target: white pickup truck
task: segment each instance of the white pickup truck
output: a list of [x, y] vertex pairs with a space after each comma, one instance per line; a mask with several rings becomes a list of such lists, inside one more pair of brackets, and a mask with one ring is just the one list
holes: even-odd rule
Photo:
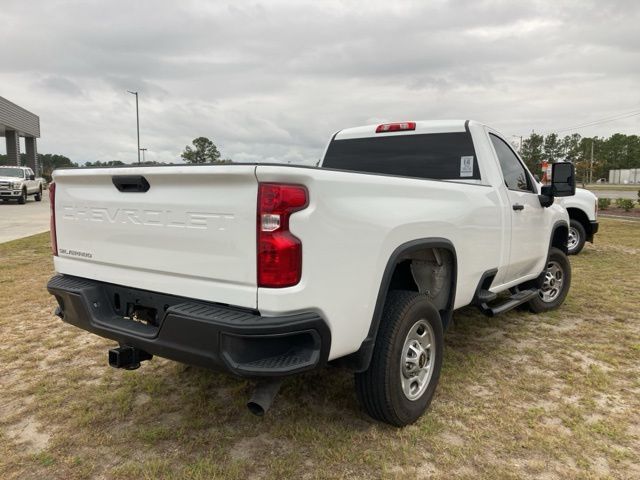
[[585, 189], [576, 188], [575, 195], [558, 199], [558, 203], [565, 208], [566, 208], [570, 218], [570, 222], [568, 240], [568, 255], [574, 255], [580, 253], [587, 241], [593, 243], [594, 235], [599, 231], [599, 225], [597, 219], [598, 198], [591, 192]]
[[16, 199], [19, 204], [25, 204], [29, 195], [33, 195], [35, 200], [42, 201], [43, 183], [41, 178], [36, 178], [34, 173], [31, 168], [18, 166], [0, 166], [0, 198], [5, 202], [12, 199]]
[[472, 304], [491, 316], [524, 304], [535, 313], [559, 307], [570, 289], [571, 269], [566, 256], [569, 218], [565, 209], [553, 204], [555, 196], [569, 196], [575, 192], [573, 165], [555, 163], [552, 186], [540, 187], [504, 138], [495, 130], [475, 121], [419, 121], [348, 128], [332, 136], [320, 167], [248, 164], [56, 170], [51, 188], [53, 253], [56, 273], [47, 286], [58, 302], [57, 313], [64, 321], [119, 343], [108, 355], [111, 366], [131, 369], [155, 355], [260, 380], [248, 408], [260, 415], [270, 406], [282, 377], [336, 362], [354, 370], [357, 395], [364, 409], [376, 419], [400, 426], [413, 422], [425, 411], [434, 394], [443, 361], [443, 334], [456, 309]]

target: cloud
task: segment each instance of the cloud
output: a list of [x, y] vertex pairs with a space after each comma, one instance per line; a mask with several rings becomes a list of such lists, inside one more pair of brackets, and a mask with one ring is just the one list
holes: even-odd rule
[[82, 96], [83, 93], [80, 87], [75, 83], [67, 78], [56, 75], [49, 75], [38, 81], [35, 85], [35, 89], [41, 89], [56, 94], [60, 94], [74, 96]]
[[[203, 0], [126, 2], [33, 0], [26, 10], [22, 1], [3, 0], [0, 40], [13, 48], [3, 50], [0, 72], [2, 95], [40, 115], [43, 134], [38, 150], [65, 154], [77, 161], [110, 160], [133, 161], [136, 157], [135, 101], [125, 90], [140, 91], [141, 140], [149, 159], [174, 162], [191, 139], [202, 135], [212, 138], [225, 156], [244, 161], [316, 162], [331, 134], [340, 129], [372, 121], [440, 118], [473, 118], [490, 124], [510, 136], [574, 125], [640, 107], [640, 38], [636, 32], [640, 19], [640, 3], [632, 1], [565, 1], [537, 0], [516, 5], [506, 1], [343, 1], [303, 2], [294, 0], [213, 2]], [[583, 134], [637, 133], [640, 121], [637, 117], [582, 130]]]

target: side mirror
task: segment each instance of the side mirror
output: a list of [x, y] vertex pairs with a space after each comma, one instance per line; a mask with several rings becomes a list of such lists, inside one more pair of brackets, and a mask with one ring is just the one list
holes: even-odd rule
[[573, 164], [569, 162], [563, 162], [559, 163], [552, 164], [552, 182], [551, 180], [552, 194], [555, 197], [563, 197], [575, 195], [576, 186], [575, 183], [575, 168]]
[[539, 201], [542, 207], [547, 208], [551, 206], [554, 202], [553, 189], [551, 185], [543, 185], [541, 188], [541, 192], [539, 196], [538, 194]]
[[35, 175], [33, 174], [29, 176], [29, 180], [35, 180]]

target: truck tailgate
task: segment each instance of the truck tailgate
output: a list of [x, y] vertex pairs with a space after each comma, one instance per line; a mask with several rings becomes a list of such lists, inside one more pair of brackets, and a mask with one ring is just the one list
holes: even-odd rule
[[[256, 309], [257, 288], [256, 279], [256, 216], [257, 184], [254, 165], [211, 165], [207, 166], [177, 166], [116, 169], [83, 169], [55, 171], [56, 193], [56, 227], [59, 256], [54, 258], [57, 272], [138, 288]], [[140, 192], [136, 184], [143, 177], [149, 187], [146, 192]]]

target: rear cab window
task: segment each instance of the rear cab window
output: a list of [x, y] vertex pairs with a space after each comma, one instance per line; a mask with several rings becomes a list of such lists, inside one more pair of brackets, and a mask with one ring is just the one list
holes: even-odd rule
[[479, 181], [481, 177], [470, 132], [452, 132], [450, 133], [436, 133], [401, 135], [381, 135], [372, 137], [349, 139], [333, 139], [329, 145], [322, 164], [323, 168], [360, 172], [439, 180], [465, 181], [472, 180]]

